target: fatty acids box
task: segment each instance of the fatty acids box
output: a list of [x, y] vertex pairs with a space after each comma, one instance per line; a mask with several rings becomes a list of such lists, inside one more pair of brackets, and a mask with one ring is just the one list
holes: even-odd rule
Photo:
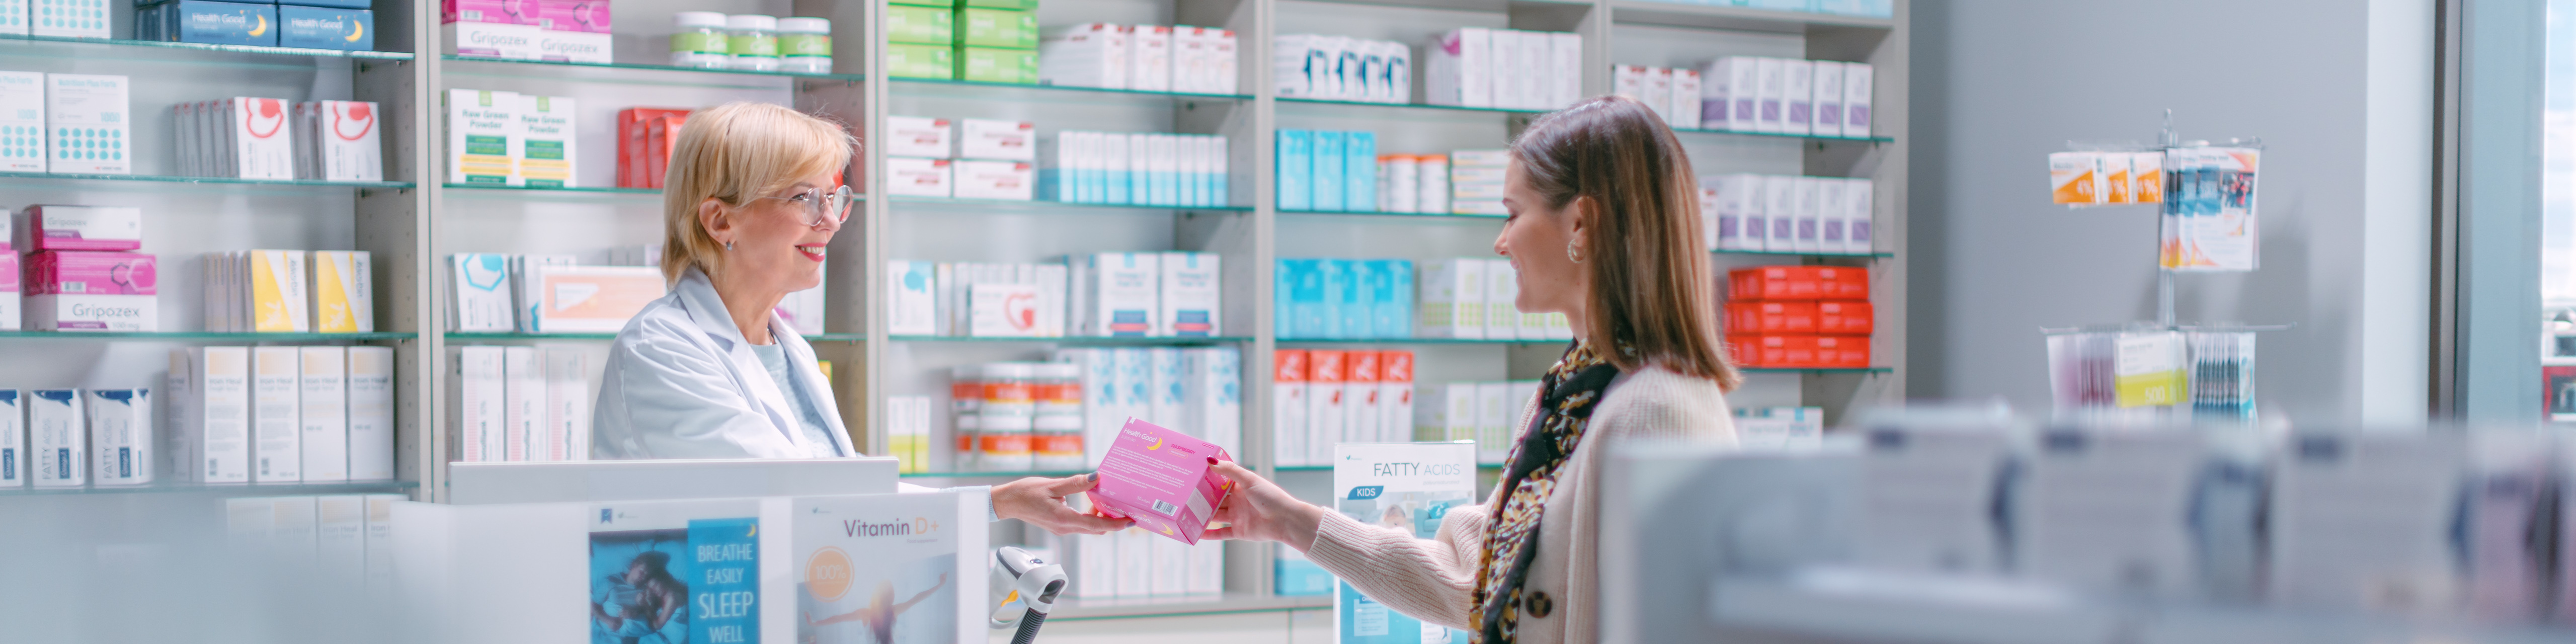
[[1099, 481], [1089, 495], [1094, 505], [1110, 515], [1131, 518], [1137, 526], [1191, 545], [1197, 543], [1208, 522], [1232, 490], [1231, 481], [1214, 472], [1212, 460], [1233, 460], [1226, 450], [1183, 433], [1131, 418], [1122, 428], [1099, 467]]
[[128, 79], [124, 76], [102, 75], [47, 74], [45, 118], [48, 132], [49, 170], [56, 173], [130, 174], [132, 170], [129, 142], [131, 137], [128, 104]]
[[23, 172], [43, 172], [47, 170], [46, 156], [40, 133], [46, 127], [45, 74], [36, 72], [0, 72], [0, 171]]

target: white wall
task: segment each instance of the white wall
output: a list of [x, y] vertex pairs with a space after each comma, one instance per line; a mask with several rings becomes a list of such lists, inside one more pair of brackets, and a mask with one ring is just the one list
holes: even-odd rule
[[2154, 319], [2156, 218], [2143, 206], [2068, 211], [2048, 203], [2043, 156], [2073, 140], [2155, 140], [2166, 107], [2186, 140], [2260, 136], [2268, 147], [2260, 173], [2262, 269], [2254, 273], [2179, 276], [2178, 320], [2297, 324], [2295, 330], [2265, 334], [2258, 343], [2258, 399], [2267, 411], [2307, 422], [2399, 422], [2424, 416], [2431, 204], [2434, 6], [2431, 0], [2256, 2], [2177, 0], [2150, 5], [2044, 0], [1918, 0], [1914, 5], [1913, 179], [1910, 192], [1912, 301], [1910, 398], [2006, 398], [2019, 409], [2044, 412], [2050, 404], [2040, 328]]

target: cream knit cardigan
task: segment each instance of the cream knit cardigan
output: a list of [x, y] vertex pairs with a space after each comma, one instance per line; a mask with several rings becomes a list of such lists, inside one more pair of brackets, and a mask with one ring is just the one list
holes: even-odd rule
[[[1587, 644], [1599, 641], [1601, 481], [1613, 443], [1635, 440], [1684, 440], [1735, 444], [1736, 436], [1723, 394], [1717, 383], [1651, 367], [1617, 376], [1593, 414], [1584, 439], [1567, 461], [1559, 484], [1545, 503], [1536, 557], [1525, 581], [1525, 597], [1544, 592], [1554, 608], [1543, 618], [1521, 610], [1517, 636], [1523, 644]], [[1416, 539], [1406, 531], [1364, 524], [1337, 512], [1326, 512], [1307, 557], [1374, 599], [1402, 613], [1427, 622], [1470, 631], [1471, 596], [1492, 507], [1491, 496], [1484, 504], [1452, 508], [1433, 539]], [[1537, 400], [1525, 401], [1514, 441], [1526, 432]]]

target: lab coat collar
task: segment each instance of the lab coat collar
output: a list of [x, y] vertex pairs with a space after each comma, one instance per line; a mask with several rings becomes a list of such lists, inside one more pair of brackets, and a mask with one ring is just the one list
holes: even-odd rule
[[[801, 449], [812, 449], [795, 414], [757, 356], [752, 354], [748, 341], [735, 325], [711, 281], [699, 268], [693, 266], [685, 268], [675, 289], [684, 310], [702, 330], [721, 344], [720, 349], [737, 374], [745, 374], [743, 383], [762, 404], [773, 425], [780, 427], [788, 439]], [[768, 319], [773, 339], [783, 347], [791, 369], [798, 370], [796, 381], [801, 394], [825, 422], [827, 431], [843, 455], [857, 456], [834, 399], [818, 367], [817, 360], [809, 344], [773, 311]]]

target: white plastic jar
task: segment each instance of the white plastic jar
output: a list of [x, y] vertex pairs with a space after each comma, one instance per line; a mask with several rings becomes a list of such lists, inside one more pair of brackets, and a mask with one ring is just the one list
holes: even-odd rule
[[792, 17], [777, 20], [778, 48], [781, 58], [780, 71], [821, 74], [832, 72], [832, 46], [830, 34], [830, 20], [822, 18]]
[[777, 71], [779, 67], [777, 28], [779, 19], [769, 15], [740, 14], [727, 16], [729, 68], [742, 71]]
[[671, 65], [682, 67], [713, 69], [724, 69], [730, 65], [728, 38], [726, 30], [727, 17], [719, 12], [687, 11], [672, 14], [676, 30], [670, 40]]

